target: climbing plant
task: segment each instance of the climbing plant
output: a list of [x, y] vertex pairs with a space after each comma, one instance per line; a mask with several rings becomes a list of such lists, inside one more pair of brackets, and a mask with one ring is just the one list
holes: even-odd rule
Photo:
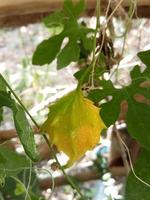
[[[24, 199], [38, 199], [28, 187], [22, 183], [22, 175], [27, 167], [30, 178], [32, 172], [32, 164], [39, 160], [39, 156], [37, 152], [32, 128], [28, 120], [27, 116], [31, 119], [33, 123], [41, 133], [60, 168], [73, 188], [74, 188], [82, 199], [88, 199], [81, 193], [80, 189], [70, 177], [66, 175], [65, 167], [68, 167], [84, 155], [87, 150], [91, 150], [99, 141], [101, 131], [116, 123], [119, 119], [122, 103], [126, 101], [127, 107], [125, 121], [129, 134], [139, 142], [141, 146], [141, 151], [137, 161], [133, 167], [131, 163], [131, 171], [127, 179], [125, 195], [125, 200], [139, 200], [143, 199], [145, 200], [149, 198], [150, 190], [150, 178], [148, 161], [150, 156], [150, 125], [149, 121], [150, 117], [150, 106], [149, 102], [150, 96], [150, 89], [149, 85], [150, 73], [150, 50], [138, 52], [137, 56], [141, 64], [132, 67], [130, 74], [131, 80], [128, 85], [123, 85], [118, 82], [118, 68], [120, 61], [115, 54], [113, 46], [113, 40], [111, 37], [111, 31], [108, 24], [113, 16], [113, 11], [108, 17], [108, 12], [106, 12], [106, 23], [100, 24], [100, 1], [97, 0], [96, 13], [96, 24], [95, 28], [90, 28], [83, 19], [78, 20], [80, 16], [85, 9], [85, 0], [80, 0], [74, 4], [71, 0], [65, 0], [62, 10], [56, 12], [46, 17], [43, 22], [48, 29], [55, 29], [48, 39], [46, 39], [38, 45], [33, 55], [32, 61], [33, 65], [41, 65], [49, 64], [57, 59], [57, 70], [67, 67], [73, 62], [77, 65], [79, 70], [74, 75], [77, 81], [77, 86], [75, 90], [59, 100], [50, 107], [47, 119], [42, 126], [38, 125], [9, 84], [0, 73], [0, 121], [3, 121], [3, 106], [11, 108], [16, 131], [27, 157], [18, 155], [18, 154], [6, 149], [0, 145], [0, 182], [3, 187], [11, 176], [12, 185], [16, 180], [17, 184], [14, 186], [16, 195], [24, 195]], [[53, 143], [57, 146], [58, 150], [62, 151], [68, 155], [69, 160], [66, 166], [62, 166], [54, 152], [52, 147]], [[129, 22], [134, 12], [135, 7], [132, 3], [128, 15], [127, 28], [123, 37], [126, 38]], [[113, 72], [116, 78], [114, 83], [111, 70], [113, 67], [115, 63], [117, 67]], [[139, 101], [135, 95], [141, 95], [145, 100]], [[141, 71], [143, 64], [145, 69]], [[141, 186], [144, 190], [139, 190]], [[32, 183], [32, 179], [28, 182]]]

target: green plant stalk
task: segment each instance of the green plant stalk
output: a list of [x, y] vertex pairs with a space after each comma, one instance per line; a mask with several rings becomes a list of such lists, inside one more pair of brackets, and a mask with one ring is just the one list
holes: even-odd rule
[[[43, 137], [48, 145], [52, 154], [60, 168], [67, 180], [69, 182], [73, 189], [75, 189], [79, 195], [80, 195], [83, 200], [86, 200], [82, 193], [81, 193], [80, 189], [72, 180], [66, 173], [63, 167], [63, 165], [62, 167], [53, 149], [52, 148], [50, 143], [46, 135], [44, 134], [43, 133]], [[6, 80], [2, 75], [1, 73], [0, 76], [5, 84], [8, 88], [10, 91], [14, 96], [18, 102], [22, 107], [26, 113], [30, 118], [37, 128], [40, 129], [40, 126], [38, 124], [30, 114], [29, 112], [23, 104], [22, 102], [14, 91]]]
[[78, 83], [77, 87], [76, 91], [77, 90], [81, 89], [83, 82], [85, 78], [92, 68], [92, 65], [91, 65], [88, 67], [87, 68], [81, 77]]
[[37, 128], [40, 129], [40, 127], [34, 119], [30, 114], [29, 112], [24, 105], [17, 95], [6, 80], [2, 75], [1, 73], [0, 76], [0, 77], [3, 81], [10, 91], [14, 96], [19, 103], [22, 107], [24, 110], [28, 115]]
[[94, 74], [95, 70], [96, 58], [95, 54], [96, 48], [96, 38], [100, 24], [99, 22], [100, 18], [100, 1], [102, 0], [97, 0], [96, 3], [96, 25], [94, 38], [93, 45], [93, 55], [91, 64], [92, 66], [92, 79], [91, 82], [93, 88], [94, 86]]
[[96, 61], [97, 59], [95, 55], [96, 45], [96, 38], [100, 24], [99, 25], [100, 11], [100, 0], [97, 0], [96, 9], [96, 25], [94, 37], [93, 44], [92, 60], [90, 65], [83, 74], [80, 79], [77, 86], [77, 90], [80, 89], [81, 89], [81, 87], [86, 76], [90, 71], [91, 69], [92, 79], [91, 84], [94, 88], [94, 74]]
[[50, 149], [52, 153], [54, 158], [55, 158], [56, 161], [59, 166], [59, 167], [63, 173], [67, 180], [69, 182], [73, 189], [75, 189], [82, 198], [82, 200], [86, 200], [82, 193], [81, 193], [80, 189], [73, 181], [70, 177], [70, 176], [67, 175], [65, 171], [63, 166], [61, 166], [61, 165], [52, 147], [52, 146], [49, 141], [46, 135], [44, 134], [43, 136]]

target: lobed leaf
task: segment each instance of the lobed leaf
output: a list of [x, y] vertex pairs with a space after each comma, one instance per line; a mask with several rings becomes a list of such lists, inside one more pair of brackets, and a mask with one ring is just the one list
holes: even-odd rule
[[143, 51], [138, 53], [138, 56], [145, 65], [149, 68], [150, 68], [150, 50], [146, 50], [148, 51]]
[[39, 44], [35, 52], [34, 53], [32, 60], [32, 63], [35, 65], [42, 65], [51, 63], [55, 58], [59, 52], [60, 50], [63, 39], [64, 38], [60, 35], [57, 35], [52, 37], [47, 40], [45, 40]]
[[150, 88], [148, 84], [144, 87], [140, 86], [146, 81], [149, 81], [150, 77], [149, 68], [149, 63], [148, 58], [150, 58], [150, 51], [145, 51], [147, 52], [141, 52], [138, 54], [143, 62], [147, 65], [147, 68], [142, 73], [139, 66], [135, 66], [131, 72], [132, 83], [129, 86], [123, 87], [120, 89], [115, 88], [110, 80], [107, 81], [105, 80], [100, 81], [100, 86], [103, 88], [91, 91], [89, 95], [89, 98], [94, 101], [98, 103], [105, 99], [105, 104], [104, 102], [101, 106], [100, 114], [106, 125], [109, 126], [117, 121], [118, 118], [121, 110], [121, 103], [125, 100], [128, 104], [128, 108], [126, 117], [126, 121], [129, 133], [136, 139], [140, 142], [142, 146], [149, 150], [150, 150], [150, 125], [149, 121], [150, 117], [150, 105], [147, 103], [143, 102], [139, 102], [135, 97], [136, 94], [141, 95], [145, 97], [146, 99], [150, 99]]
[[64, 13], [68, 15], [68, 16], [72, 18], [76, 18], [79, 17], [80, 13], [84, 11], [85, 7], [85, 3], [84, 0], [80, 0], [74, 5], [73, 1], [69, 0], [65, 0], [64, 3], [63, 10], [64, 8]]
[[[143, 183], [135, 177], [132, 171], [131, 171], [127, 179], [125, 195], [125, 200], [145, 200], [149, 200], [150, 194], [150, 188]], [[150, 175], [149, 171], [150, 167], [150, 162], [148, 162], [150, 159], [150, 154], [148, 150], [143, 149], [139, 156], [138, 160], [137, 161], [134, 166], [134, 169], [137, 176], [144, 181], [149, 184], [150, 184]]]
[[[40, 65], [49, 64], [55, 59], [57, 59], [57, 68], [59, 69], [63, 68], [67, 66], [72, 62], [77, 62], [80, 58], [81, 51], [86, 51], [87, 57], [92, 50], [93, 46], [93, 36], [89, 36], [89, 34], [93, 33], [93, 29], [90, 29], [78, 22], [78, 18], [81, 12], [84, 10], [85, 6], [84, 0], [79, 0], [75, 5], [72, 1], [68, 0], [65, 0], [64, 3], [63, 10], [52, 14], [44, 19], [44, 22], [46, 26], [50, 28], [52, 27], [54, 28], [61, 25], [63, 28], [60, 33], [51, 37], [47, 40], [45, 40], [39, 44], [33, 55], [32, 62], [35, 65]], [[61, 48], [63, 40], [65, 39], [68, 38], [69, 40], [66, 46], [65, 46]]]
[[60, 69], [68, 65], [73, 61], [74, 61], [78, 60], [80, 52], [80, 50], [78, 44], [77, 44], [73, 42], [69, 42], [63, 49], [58, 56], [57, 61], [57, 69]]
[[62, 11], [59, 11], [55, 12], [52, 14], [44, 18], [43, 21], [46, 27], [51, 28], [51, 27], [60, 26], [63, 24], [64, 18], [65, 17], [63, 12]]
[[6, 176], [14, 176], [18, 174], [25, 168], [29, 167], [29, 161], [25, 156], [21, 155], [20, 155], [17, 153], [13, 151], [8, 148], [7, 148], [2, 145], [1, 147], [0, 145], [0, 175], [4, 173], [5, 173]]

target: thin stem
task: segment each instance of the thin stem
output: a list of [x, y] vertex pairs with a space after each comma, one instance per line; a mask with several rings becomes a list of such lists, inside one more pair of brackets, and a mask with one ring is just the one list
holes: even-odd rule
[[25, 200], [28, 200], [28, 195], [31, 181], [32, 175], [32, 162], [33, 161], [29, 160], [29, 166], [30, 164], [29, 171], [29, 177], [27, 186], [26, 191]]
[[10, 92], [11, 92], [22, 107], [24, 110], [28, 115], [37, 128], [40, 129], [40, 127], [36, 121], [34, 119], [26, 108], [23, 104], [22, 102], [14, 91], [6, 80], [2, 75], [1, 73], [0, 76], [0, 77], [8, 88], [9, 88]]
[[71, 185], [73, 189], [75, 189], [82, 198], [82, 200], [86, 200], [82, 193], [81, 192], [79, 187], [74, 183], [70, 177], [70, 176], [67, 175], [63, 167], [62, 165], [61, 167], [61, 165], [52, 147], [52, 146], [49, 141], [46, 135], [44, 134], [43, 136], [50, 149], [52, 154], [56, 161], [59, 166], [59, 167], [63, 173], [67, 180]]
[[[81, 193], [80, 189], [72, 180], [66, 173], [64, 169], [61, 165], [53, 149], [52, 148], [50, 143], [46, 135], [44, 135], [46, 134], [42, 135], [49, 147], [51, 152], [53, 155], [56, 161], [63, 173], [66, 178], [72, 187], [72, 188], [76, 190], [79, 195], [80, 195], [83, 200], [86, 200], [82, 193]], [[14, 91], [9, 84], [2, 75], [1, 73], [0, 76], [6, 85], [9, 89], [10, 91], [14, 96], [19, 103], [27, 114], [38, 129], [40, 129], [40, 126], [34, 119], [30, 114], [19, 98], [15, 92]]]
[[111, 13], [107, 19], [106, 23], [104, 24], [108, 24], [108, 23], [113, 16], [114, 14], [120, 6], [123, 1], [124, 0], [120, 0], [117, 4], [117, 5], [114, 9], [112, 13]]
[[130, 152], [128, 147], [119, 134], [120, 140], [124, 146], [127, 152], [127, 154], [128, 156], [131, 169], [132, 172], [136, 179], [138, 180], [145, 185], [150, 188], [150, 184], [149, 184], [139, 177], [136, 173], [134, 169], [134, 167], [132, 161]]
[[93, 88], [94, 86], [94, 75], [95, 69], [96, 59], [95, 55], [96, 47], [96, 39], [98, 31], [100, 24], [99, 22], [100, 18], [100, 0], [97, 0], [96, 7], [96, 25], [94, 38], [93, 47], [93, 56], [91, 66], [92, 64], [92, 71], [91, 84]]
[[117, 136], [118, 142], [120, 147], [121, 155], [123, 162], [126, 172], [126, 174], [127, 176], [130, 170], [129, 164], [127, 158], [126, 152], [123, 144], [122, 143], [121, 139], [120, 138], [120, 134], [117, 128], [116, 129], [116, 125], [115, 124], [114, 129], [115, 131]]
[[81, 88], [82, 85], [84, 80], [85, 80], [85, 78], [90, 71], [91, 70], [92, 70], [91, 75], [92, 73], [91, 80], [91, 84], [93, 88], [94, 86], [94, 80], [95, 64], [97, 59], [95, 55], [96, 47], [96, 39], [98, 31], [100, 24], [99, 25], [100, 13], [100, 0], [97, 0], [96, 9], [96, 25], [94, 37], [93, 44], [93, 48], [92, 59], [91, 64], [86, 70], [81, 77], [77, 87], [77, 90]]
[[77, 86], [77, 90], [80, 89], [86, 77], [90, 71], [92, 67], [92, 65], [91, 65], [88, 67], [87, 68], [81, 77], [79, 81]]

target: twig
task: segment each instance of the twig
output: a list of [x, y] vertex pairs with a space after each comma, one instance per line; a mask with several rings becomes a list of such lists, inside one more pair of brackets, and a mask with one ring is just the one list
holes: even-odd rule
[[121, 155], [123, 162], [126, 172], [126, 174], [128, 174], [130, 170], [130, 167], [127, 159], [127, 155], [124, 147], [120, 138], [120, 134], [118, 128], [117, 130], [116, 126], [114, 126], [114, 129], [116, 133], [117, 137], [121, 152]]

